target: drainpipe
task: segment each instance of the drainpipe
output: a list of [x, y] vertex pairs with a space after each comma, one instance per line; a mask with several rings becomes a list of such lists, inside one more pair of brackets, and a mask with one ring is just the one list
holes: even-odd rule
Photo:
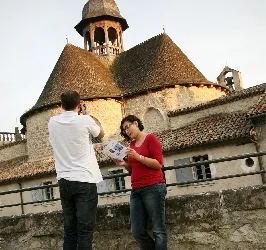
[[[264, 167], [262, 156], [258, 156], [258, 159], [259, 167], [261, 171], [264, 170], [265, 170]], [[257, 152], [261, 152], [260, 144], [256, 141], [254, 142], [255, 144], [256, 150]], [[266, 173], [261, 173], [262, 179], [262, 183], [264, 184], [266, 183], [265, 174]]]
[[[20, 200], [21, 202], [19, 203], [24, 203], [23, 198], [22, 192], [20, 192]], [[21, 207], [21, 214], [24, 214], [24, 208], [22, 204]], [[22, 184], [20, 183], [18, 183], [19, 187], [19, 189], [22, 189]]]
[[[256, 138], [252, 139], [251, 137], [251, 141], [255, 144], [256, 152], [261, 152], [261, 148], [259, 142], [258, 143], [257, 133], [255, 129], [254, 129], [249, 133]], [[258, 160], [260, 171], [266, 170], [264, 168], [263, 160], [262, 156], [258, 156]], [[261, 173], [262, 183], [265, 184], [266, 182], [265, 173]]]

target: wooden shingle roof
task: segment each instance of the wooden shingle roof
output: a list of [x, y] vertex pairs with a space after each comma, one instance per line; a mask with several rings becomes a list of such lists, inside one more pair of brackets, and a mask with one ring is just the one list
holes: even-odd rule
[[132, 93], [155, 88], [184, 83], [205, 84], [210, 83], [181, 50], [171, 39], [167, 34], [160, 34], [134, 47], [118, 56], [113, 63], [111, 68], [114, 79], [118, 86], [126, 93]]

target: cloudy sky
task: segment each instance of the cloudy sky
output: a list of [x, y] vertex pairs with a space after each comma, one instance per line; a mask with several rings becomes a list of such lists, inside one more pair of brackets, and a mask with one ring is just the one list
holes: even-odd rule
[[[205, 76], [211, 81], [216, 82], [216, 78], [222, 70], [226, 64], [230, 67], [242, 72], [243, 83], [246, 88], [266, 82], [266, 0], [260, 0], [163, 0], [116, 0], [121, 13], [127, 20], [130, 27], [124, 34], [124, 48], [128, 49], [162, 32], [164, 26], [167, 33]], [[66, 43], [66, 34], [71, 44], [83, 47], [83, 38], [75, 31], [74, 27], [81, 19], [81, 12], [86, 0], [47, 0], [43, 1], [37, 0], [0, 0], [0, 89], [1, 93], [0, 102], [0, 132], [13, 132], [15, 126], [19, 124], [19, 119], [21, 115], [35, 104], [56, 62]]]

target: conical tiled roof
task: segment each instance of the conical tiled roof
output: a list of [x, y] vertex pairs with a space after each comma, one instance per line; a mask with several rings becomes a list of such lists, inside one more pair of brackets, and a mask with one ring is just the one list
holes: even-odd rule
[[181, 50], [171, 39], [167, 34], [161, 34], [134, 47], [118, 56], [113, 63], [112, 70], [114, 78], [119, 87], [127, 92], [136, 92], [154, 88], [184, 83], [205, 84], [209, 82]]
[[120, 23], [123, 31], [127, 29], [128, 25], [126, 19], [121, 16], [120, 13], [119, 9], [116, 4], [114, 0], [89, 0], [84, 6], [82, 13], [82, 19], [79, 24], [78, 23], [75, 27], [78, 33], [82, 35], [82, 32], [85, 26], [92, 22], [102, 19], [116, 21]]
[[79, 92], [82, 99], [120, 96], [121, 92], [113, 82], [111, 73], [107, 65], [104, 64], [97, 56], [90, 52], [72, 45], [66, 45], [53, 70], [37, 102], [32, 109], [36, 109], [45, 106], [57, 103], [60, 103], [60, 97], [61, 93], [68, 89], [73, 89]]
[[174, 85], [191, 83], [194, 84], [211, 84], [171, 39], [166, 34], [162, 34], [148, 40], [117, 56], [111, 67], [104, 63], [103, 59], [90, 52], [72, 45], [66, 45], [53, 70], [38, 100], [31, 110], [22, 115], [21, 122], [25, 126], [25, 120], [32, 112], [45, 107], [60, 103], [60, 97], [61, 93], [68, 89], [73, 89], [79, 92], [82, 99], [117, 97], [127, 96], [149, 90]]
[[118, 8], [117, 5], [114, 0], [89, 0], [84, 6], [82, 13], [82, 19], [86, 19], [89, 18], [102, 16], [107, 15], [115, 17], [123, 18], [122, 17]]

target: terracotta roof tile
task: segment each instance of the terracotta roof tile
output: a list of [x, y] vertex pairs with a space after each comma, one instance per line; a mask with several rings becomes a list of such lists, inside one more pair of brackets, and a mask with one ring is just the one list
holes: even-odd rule
[[114, 78], [118, 86], [126, 93], [132, 93], [150, 89], [183, 83], [206, 84], [210, 83], [194, 65], [181, 50], [171, 39], [167, 34], [161, 34], [142, 43], [119, 55], [115, 60], [111, 68]]
[[171, 117], [181, 114], [189, 113], [192, 112], [205, 109], [224, 104], [247, 98], [253, 96], [259, 95], [264, 93], [266, 89], [266, 83], [264, 83], [259, 85], [242, 90], [233, 92], [226, 96], [223, 96], [217, 99], [200, 104], [195, 106], [187, 107], [182, 109], [178, 109], [173, 111], [168, 112], [168, 116]]
[[20, 140], [22, 141], [16, 141], [8, 143], [1, 145], [0, 146], [0, 150], [5, 148], [12, 147], [19, 144], [26, 144], [27, 140], [25, 139]]
[[[197, 146], [231, 140], [241, 138], [246, 138], [250, 136], [250, 132], [252, 127], [250, 119], [247, 119], [245, 113], [235, 113], [231, 114], [225, 114], [213, 115], [199, 120], [185, 127], [170, 131], [165, 131], [156, 133], [163, 145], [164, 152]], [[18, 160], [3, 162], [0, 165], [0, 184], [19, 179], [32, 178], [46, 174], [50, 174], [55, 173], [54, 162], [53, 158], [32, 162], [25, 162], [25, 157]], [[105, 145], [101, 144], [96, 144], [96, 156], [101, 166], [108, 164], [112, 164], [112, 160], [105, 155], [102, 152]]]
[[[46, 159], [35, 161], [27, 162], [28, 157], [21, 157], [8, 161], [0, 162], [0, 184], [20, 179], [28, 179], [35, 178], [42, 175], [53, 174], [55, 173], [55, 168], [54, 161], [53, 157]], [[109, 158], [102, 152], [105, 145], [101, 144], [98, 144], [95, 150], [97, 159], [100, 165], [105, 165], [114, 162]]]
[[192, 83], [195, 84], [211, 84], [184, 54], [166, 34], [162, 34], [148, 40], [117, 56], [111, 68], [93, 53], [69, 44], [65, 46], [36, 104], [28, 111], [21, 116], [21, 123], [25, 126], [25, 120], [31, 113], [43, 108], [60, 103], [60, 97], [61, 93], [68, 89], [74, 89], [78, 91], [83, 99], [114, 97], [120, 97], [142, 92], [147, 90], [180, 84]]
[[25, 125], [25, 120], [28, 115], [41, 108], [60, 103], [60, 94], [69, 89], [73, 89], [79, 92], [82, 99], [97, 98], [121, 96], [121, 92], [120, 90], [113, 81], [111, 73], [107, 65], [100, 60], [97, 56], [90, 52], [70, 44], [66, 45], [59, 58], [43, 90], [36, 104], [28, 111], [21, 116], [20, 120], [23, 125]]
[[163, 144], [164, 151], [169, 151], [197, 146], [205, 144], [209, 144], [233, 139], [249, 137], [252, 126], [251, 122], [246, 117], [246, 113], [233, 113], [229, 114], [225, 113], [226, 114], [217, 114], [206, 117], [199, 120], [184, 127], [180, 128], [171, 131], [167, 131], [156, 133], [160, 140]]
[[15, 180], [33, 177], [34, 176], [42, 175], [55, 172], [54, 171], [54, 161], [51, 159], [31, 162], [27, 162], [25, 157], [23, 158], [21, 157], [20, 159], [12, 161], [5, 162], [1, 162], [0, 167], [1, 172], [0, 177], [0, 183], [4, 183]]
[[257, 104], [252, 108], [248, 114], [250, 117], [260, 115], [266, 113], [266, 91], [259, 99]]
[[80, 93], [82, 99], [101, 97], [113, 97], [121, 94], [121, 92], [114, 82], [113, 82], [111, 73], [107, 66], [94, 54], [78, 47], [68, 44], [65, 47], [39, 98], [33, 109], [54, 103], [60, 103], [60, 95], [67, 89], [74, 89]]

